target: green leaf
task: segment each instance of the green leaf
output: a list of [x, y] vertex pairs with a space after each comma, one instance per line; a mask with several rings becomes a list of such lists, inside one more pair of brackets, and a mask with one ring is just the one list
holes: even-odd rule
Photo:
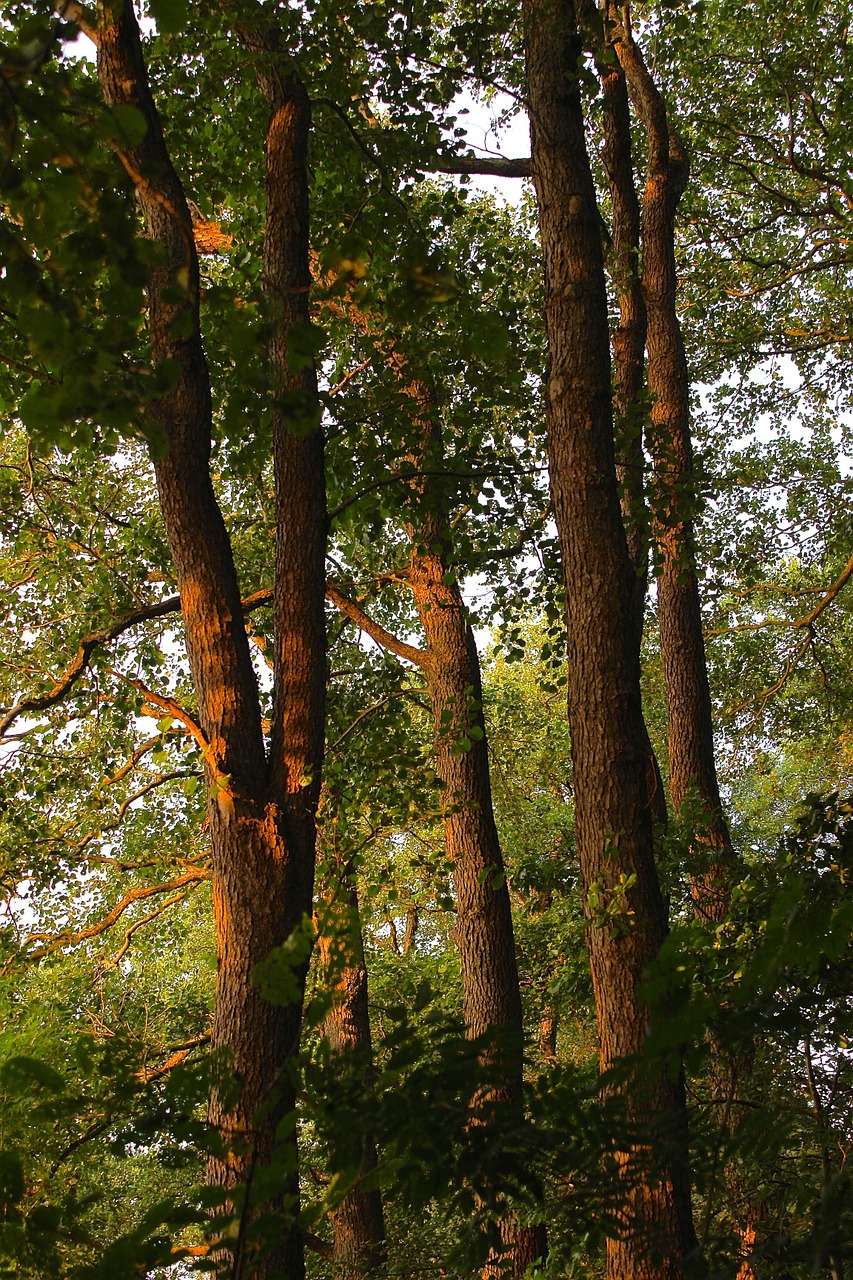
[[124, 145], [134, 147], [138, 145], [146, 135], [148, 128], [146, 119], [141, 110], [131, 104], [123, 103], [110, 108], [109, 112], [113, 135], [116, 140]]
[[149, 9], [151, 15], [156, 21], [159, 32], [166, 35], [179, 33], [185, 29], [187, 25], [189, 10], [188, 0], [150, 0]]
[[61, 1093], [65, 1087], [65, 1081], [62, 1075], [46, 1063], [34, 1057], [16, 1055], [6, 1060], [0, 1068], [0, 1079], [9, 1088], [36, 1085], [53, 1093]]
[[25, 1190], [25, 1180], [22, 1160], [17, 1152], [9, 1149], [0, 1150], [0, 1203], [7, 1211], [19, 1203], [23, 1198]]

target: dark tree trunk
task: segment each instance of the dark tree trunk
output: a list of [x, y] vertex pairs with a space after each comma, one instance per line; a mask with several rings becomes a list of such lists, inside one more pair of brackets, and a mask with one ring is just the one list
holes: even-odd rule
[[614, 57], [611, 44], [603, 42], [595, 29], [600, 21], [594, 0], [584, 0], [584, 17], [590, 23], [603, 100], [603, 138], [602, 157], [611, 197], [612, 219], [612, 248], [610, 272], [619, 307], [619, 321], [612, 338], [617, 478], [629, 552], [637, 578], [635, 597], [638, 633], [642, 635], [648, 575], [648, 524], [645, 497], [645, 465], [643, 449], [643, 393], [645, 386], [646, 309], [640, 278], [640, 210], [634, 178], [628, 93], [624, 72]]
[[616, 47], [648, 137], [648, 163], [642, 213], [643, 272], [642, 282], [648, 317], [648, 384], [652, 398], [650, 444], [654, 464], [653, 529], [661, 564], [657, 587], [659, 624], [667, 703], [670, 792], [675, 812], [680, 812], [692, 786], [704, 811], [697, 825], [695, 850], [707, 850], [692, 879], [697, 913], [704, 919], [721, 920], [728, 907], [728, 876], [726, 866], [731, 847], [721, 803], [715, 764], [711, 703], [704, 648], [693, 526], [696, 498], [690, 421], [687, 359], [676, 305], [675, 214], [688, 177], [688, 157], [676, 132], [669, 127], [665, 104], [622, 17], [618, 15]]
[[[295, 1104], [287, 1067], [299, 1044], [300, 1003], [283, 1007], [261, 999], [251, 971], [310, 913], [314, 862], [314, 819], [322, 759], [325, 662], [323, 620], [325, 511], [320, 433], [293, 434], [280, 413], [275, 426], [278, 517], [275, 598], [277, 669], [272, 763], [266, 759], [257, 686], [249, 653], [232, 550], [210, 478], [211, 403], [209, 378], [200, 337], [198, 271], [190, 213], [169, 156], [148, 83], [133, 6], [102, 10], [98, 58], [99, 78], [107, 105], [133, 105], [148, 124], [143, 141], [121, 153], [134, 184], [149, 234], [163, 250], [148, 274], [149, 326], [153, 362], [173, 361], [179, 373], [171, 389], [152, 403], [149, 410], [167, 448], [154, 463], [162, 511], [180, 593], [186, 642], [206, 752], [218, 964], [213, 1045], [227, 1050], [241, 1090], [234, 1106], [214, 1091], [208, 1115], [223, 1140], [223, 1152], [209, 1159], [208, 1182], [227, 1189], [249, 1180], [275, 1157], [278, 1120]], [[267, 152], [269, 213], [265, 269], [268, 293], [277, 293], [279, 263], [282, 279], [307, 280], [307, 207], [304, 160], [308, 118], [305, 96], [286, 92], [273, 108]], [[244, 1213], [235, 1256], [226, 1262], [233, 1277], [283, 1274], [295, 1280], [303, 1274], [302, 1242], [294, 1225], [258, 1253], [248, 1247], [250, 1214]], [[284, 1170], [271, 1201], [292, 1211], [298, 1200], [294, 1131], [282, 1140]], [[288, 299], [277, 319], [272, 362], [281, 369], [291, 317], [308, 315], [305, 290]], [[302, 218], [294, 235], [294, 191]]]
[[[372, 1065], [372, 1045], [368, 1003], [368, 978], [365, 960], [356, 887], [346, 883], [346, 876], [337, 875], [325, 885], [320, 897], [318, 945], [320, 961], [334, 1001], [324, 1021], [324, 1033], [333, 1059], [339, 1059], [340, 1071], [356, 1071], [369, 1090]], [[375, 1271], [384, 1258], [384, 1227], [382, 1198], [379, 1188], [364, 1189], [357, 1180], [332, 1213], [335, 1271], [340, 1280], [360, 1280]], [[376, 1150], [369, 1138], [360, 1156], [359, 1173], [362, 1177], [376, 1168]]]
[[[610, 189], [612, 212], [612, 278], [618, 300], [619, 321], [612, 338], [616, 460], [622, 514], [631, 561], [635, 571], [634, 612], [639, 645], [642, 640], [648, 580], [649, 541], [648, 514], [645, 491], [644, 425], [645, 357], [647, 314], [640, 276], [640, 209], [634, 177], [628, 93], [624, 72], [613, 56], [612, 44], [604, 44], [596, 37], [594, 43], [603, 99], [603, 161]], [[654, 822], [665, 827], [668, 819], [665, 793], [657, 759], [650, 740], [647, 745], [649, 802]], [[595, 21], [598, 12], [591, 0], [584, 5], [589, 17]]]
[[[567, 596], [568, 687], [574, 773], [576, 830], [597, 1009], [602, 1072], [641, 1052], [647, 1033], [649, 1012], [637, 1003], [637, 988], [647, 964], [656, 956], [668, 927], [655, 866], [647, 783], [646, 735], [641, 710], [638, 638], [635, 622], [635, 573], [628, 551], [619, 503], [614, 454], [606, 290], [596, 202], [586, 149], [577, 71], [581, 48], [573, 6], [563, 0], [525, 0], [524, 11], [532, 158], [545, 277], [545, 306], [549, 356], [546, 397], [551, 483]], [[644, 1179], [639, 1151], [618, 1153], [627, 1189], [618, 1236], [607, 1243], [607, 1275], [612, 1280], [680, 1277], [695, 1246], [685, 1145], [686, 1117], [682, 1082], [662, 1075], [652, 1081], [634, 1079], [625, 1099], [636, 1125], [656, 1142], [664, 1173], [658, 1181]]]

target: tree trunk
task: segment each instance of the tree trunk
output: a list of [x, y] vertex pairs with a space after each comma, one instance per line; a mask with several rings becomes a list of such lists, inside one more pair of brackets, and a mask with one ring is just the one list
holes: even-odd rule
[[[655, 958], [668, 929], [655, 866], [646, 776], [646, 736], [641, 710], [639, 656], [634, 608], [636, 580], [622, 522], [615, 471], [606, 290], [595, 196], [586, 150], [577, 69], [582, 50], [573, 5], [546, 0], [524, 0], [528, 103], [531, 117], [531, 149], [545, 277], [545, 305], [549, 358], [546, 398], [551, 484], [567, 597], [568, 691], [574, 774], [576, 831], [597, 1010], [602, 1073], [643, 1050], [649, 1013], [637, 1002], [637, 988], [647, 964]], [[695, 1246], [686, 1155], [686, 1114], [682, 1081], [661, 1075], [653, 1080], [634, 1078], [625, 1093], [631, 1118], [660, 1156], [662, 1176], [653, 1182], [644, 1176], [642, 1150], [615, 1153], [627, 1183], [617, 1235], [607, 1243], [607, 1275], [612, 1280], [680, 1277]]]
[[544, 1061], [549, 1065], [556, 1063], [557, 1059], [557, 1042], [559, 1026], [559, 1013], [548, 1003], [541, 1014], [539, 1028], [539, 1050]]
[[[333, 1003], [324, 1021], [324, 1033], [333, 1060], [338, 1058], [341, 1071], [357, 1071], [369, 1089], [372, 1066], [372, 1045], [368, 1004], [368, 978], [364, 954], [356, 886], [339, 876], [326, 884], [321, 897], [318, 944], [320, 962], [326, 978], [325, 985], [333, 992]], [[368, 1141], [361, 1156], [359, 1176], [332, 1213], [335, 1273], [342, 1280], [361, 1280], [376, 1270], [384, 1258], [384, 1228], [382, 1198], [379, 1188], [363, 1189], [359, 1179], [376, 1168], [376, 1151], [372, 1141]]]
[[[634, 612], [638, 645], [642, 642], [648, 581], [649, 541], [648, 514], [645, 491], [644, 423], [645, 357], [647, 314], [640, 276], [640, 209], [634, 180], [629, 101], [624, 71], [613, 57], [611, 45], [595, 40], [597, 63], [602, 90], [604, 142], [602, 156], [611, 196], [613, 251], [611, 275], [618, 299], [619, 321], [612, 337], [616, 459], [621, 508], [630, 558], [635, 571]], [[665, 827], [668, 820], [666, 798], [657, 758], [650, 740], [647, 747], [649, 801], [654, 823]], [[591, 19], [598, 16], [593, 1], [584, 5]]]
[[715, 763], [711, 703], [703, 638], [693, 525], [696, 497], [690, 424], [688, 371], [683, 338], [677, 312], [674, 234], [675, 214], [688, 177], [688, 159], [682, 142], [668, 124], [665, 104], [632, 36], [626, 9], [624, 18], [614, 11], [618, 24], [616, 48], [640, 113], [648, 139], [647, 177], [643, 201], [643, 290], [648, 316], [648, 384], [652, 398], [650, 444], [654, 464], [653, 531], [661, 562], [657, 586], [659, 624], [667, 703], [670, 792], [675, 812], [680, 812], [692, 786], [697, 792], [702, 812], [696, 824], [694, 848], [704, 865], [697, 866], [691, 881], [698, 916], [719, 922], [728, 910], [730, 837], [722, 811]]
[[[169, 359], [179, 372], [170, 389], [151, 403], [149, 411], [166, 451], [154, 461], [161, 507], [180, 592], [186, 644], [204, 737], [218, 958], [213, 1046], [227, 1051], [240, 1091], [236, 1104], [219, 1090], [211, 1095], [209, 1117], [223, 1144], [208, 1164], [208, 1182], [226, 1189], [254, 1181], [274, 1159], [280, 1169], [265, 1197], [294, 1223], [257, 1251], [251, 1240], [251, 1214], [243, 1208], [234, 1254], [223, 1263], [234, 1278], [284, 1274], [295, 1280], [303, 1274], [302, 1243], [295, 1223], [298, 1195], [295, 1129], [276, 1141], [278, 1122], [295, 1104], [287, 1067], [298, 1046], [302, 1004], [278, 1005], [261, 999], [252, 971], [310, 912], [313, 883], [314, 819], [322, 758], [325, 662], [323, 621], [325, 513], [320, 433], [294, 435], [279, 412], [275, 427], [278, 510], [275, 605], [278, 662], [272, 763], [266, 759], [257, 686], [250, 657], [231, 546], [210, 480], [211, 396], [200, 333], [198, 270], [191, 220], [183, 190], [171, 164], [148, 80], [132, 4], [101, 12], [97, 70], [106, 104], [135, 106], [148, 126], [142, 141], [122, 151], [123, 164], [134, 182], [149, 236], [163, 251], [150, 267], [148, 287], [150, 343], [155, 366]], [[274, 108], [267, 151], [269, 213], [264, 269], [268, 291], [275, 293], [277, 261], [307, 281], [307, 205], [304, 164], [308, 100], [300, 101], [295, 129], [287, 110], [298, 95]], [[283, 368], [289, 320], [285, 306], [271, 347], [274, 364]], [[297, 187], [304, 215], [294, 236], [292, 196]], [[304, 290], [293, 303], [299, 315], [308, 313]]]
[[[493, 1035], [504, 1086], [492, 1100], [503, 1103], [508, 1119], [521, 1112], [523, 1076], [523, 1020], [510, 901], [505, 869], [493, 811], [479, 657], [458, 583], [450, 567], [452, 545], [449, 521], [442, 497], [427, 477], [418, 483], [414, 502], [419, 509], [410, 533], [412, 541], [409, 581], [427, 642], [423, 663], [432, 710], [436, 770], [442, 782], [443, 825], [448, 859], [452, 865], [456, 905], [454, 936], [461, 960], [464, 1022], [469, 1036]], [[505, 1252], [488, 1261], [484, 1276], [523, 1276], [528, 1267], [544, 1254], [546, 1246], [544, 1228], [523, 1226], [509, 1211], [498, 1223]], [[422, 444], [415, 461], [420, 467], [440, 469], [444, 461], [441, 431], [434, 391], [428, 381], [417, 379], [407, 387]]]
[[612, 46], [600, 37], [600, 18], [594, 0], [583, 0], [583, 19], [589, 27], [602, 91], [603, 109], [603, 137], [602, 158], [610, 192], [612, 213], [612, 255], [610, 273], [619, 309], [619, 320], [612, 337], [616, 454], [616, 468], [629, 553], [636, 574], [635, 605], [638, 634], [642, 635], [648, 576], [648, 523], [645, 496], [645, 463], [643, 449], [645, 354], [647, 315], [640, 277], [640, 209], [634, 179], [629, 102], [624, 72], [613, 56]]

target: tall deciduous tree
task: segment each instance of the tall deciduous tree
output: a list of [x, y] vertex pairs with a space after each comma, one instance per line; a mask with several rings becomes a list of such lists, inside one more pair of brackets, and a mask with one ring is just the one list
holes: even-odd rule
[[312, 914], [316, 816], [324, 739], [325, 651], [325, 486], [313, 367], [293, 373], [292, 337], [298, 325], [308, 325], [308, 216], [306, 157], [310, 112], [304, 87], [282, 63], [276, 35], [251, 38], [269, 111], [266, 139], [266, 222], [262, 274], [272, 322], [270, 357], [274, 375], [273, 441], [276, 489], [276, 549], [274, 590], [275, 680], [270, 749], [265, 747], [256, 677], [252, 666], [231, 547], [210, 477], [211, 393], [200, 333], [198, 264], [187, 200], [170, 159], [147, 76], [136, 18], [128, 3], [119, 10], [103, 7], [98, 27], [98, 75], [107, 106], [138, 112], [142, 137], [119, 153], [132, 180], [154, 250], [147, 286], [153, 366], [172, 362], [174, 385], [150, 406], [166, 443], [156, 470], [164, 522], [173, 558], [205, 752], [219, 971], [212, 1041], [227, 1054], [238, 1084], [238, 1101], [217, 1090], [211, 1098], [210, 1119], [222, 1138], [222, 1149], [210, 1158], [209, 1181], [222, 1187], [264, 1185], [262, 1170], [275, 1160], [281, 1171], [277, 1184], [263, 1190], [290, 1220], [273, 1245], [269, 1261], [253, 1266], [238, 1240], [234, 1272], [302, 1274], [302, 1245], [294, 1220], [299, 1196], [294, 1127], [286, 1125], [284, 1140], [276, 1134], [295, 1102], [288, 1066], [299, 1045], [301, 997], [274, 1004], [263, 998], [252, 972]]
[[[830, 0], [788, 42], [767, 6], [705, 0], [702, 30], [679, 9], [657, 14], [655, 74], [669, 75], [668, 107], [644, 67], [624, 9], [525, 0], [533, 160], [472, 159], [447, 113], [460, 83], [524, 91], [517, 11], [495, 0], [485, 10], [427, 0], [270, 11], [249, 1], [209, 10], [150, 0], [158, 30], [141, 39], [129, 7], [8, 10], [21, 39], [2, 50], [3, 399], [41, 447], [83, 452], [35, 456], [18, 421], [0, 447], [0, 526], [11, 648], [0, 656], [3, 882], [8, 898], [0, 997], [16, 1038], [0, 1042], [0, 1075], [13, 1151], [0, 1157], [1, 1244], [28, 1275], [148, 1272], [175, 1262], [162, 1222], [197, 1214], [182, 1242], [228, 1273], [302, 1275], [305, 1241], [339, 1274], [521, 1272], [539, 1241], [506, 1207], [542, 1176], [556, 1271], [606, 1265], [609, 1277], [681, 1277], [693, 1251], [680, 1062], [684, 1044], [743, 1048], [758, 1023], [768, 1030], [746, 1102], [689, 1052], [697, 1220], [714, 1265], [742, 1261], [744, 1208], [761, 1206], [762, 1266], [781, 1276], [808, 1257], [837, 1279], [849, 1236], [844, 1144], [849, 1142], [849, 814], [837, 797], [811, 803], [793, 838], [776, 840], [796, 786], [779, 778], [793, 755], [818, 757], [811, 715], [820, 691], [795, 682], [803, 654], [822, 659], [834, 782], [849, 777], [846, 586], [853, 574], [845, 514], [820, 509], [827, 478], [844, 497], [829, 391], [840, 379], [825, 343], [845, 344], [845, 253], [828, 242], [848, 218], [843, 125], [850, 57], [845, 14]], [[663, 570], [659, 597], [677, 808], [691, 780], [717, 822], [708, 690], [702, 679], [683, 327], [704, 377], [726, 365], [701, 327], [708, 314], [744, 373], [764, 349], [796, 355], [819, 439], [776, 455], [781, 479], [802, 466], [788, 503], [739, 497], [724, 476], [771, 473], [761, 445], [716, 449], [725, 610], [748, 620], [715, 651], [723, 698], [742, 706], [753, 681], [787, 743], [760, 737], [767, 768], [740, 779], [745, 854], [723, 887], [696, 873], [696, 846], [654, 838], [638, 660], [645, 582], [642, 355], [646, 335], [652, 388], [653, 519]], [[550, 354], [545, 411], [566, 592], [573, 772], [569, 779], [552, 719], [559, 591], [536, 478], [541, 356], [530, 220], [421, 177], [428, 169], [536, 176]], [[475, 574], [493, 590], [509, 663], [528, 648], [523, 681], [475, 651], [460, 578]], [[211, 1038], [237, 1069], [236, 1091], [220, 1078], [211, 1102], [213, 1190], [190, 1189], [208, 1151], [190, 1064], [201, 1059]], [[611, 224], [612, 386], [601, 228], [585, 148], [598, 124]], [[686, 123], [703, 178], [689, 199], [706, 243], [675, 220], [681, 163], [671, 121]], [[632, 83], [649, 153], [641, 247], [626, 85]], [[100, 74], [54, 54], [74, 18], [100, 42]], [[327, 671], [323, 593], [409, 667], [362, 646], [336, 614]], [[321, 762], [329, 775], [326, 876], [311, 894]], [[313, 905], [318, 932], [315, 974], [324, 1021], [299, 1016]], [[532, 1039], [542, 1018], [543, 1079], [525, 1082], [531, 1122], [522, 1123], [522, 1030]], [[583, 120], [581, 39], [590, 35], [604, 102]], [[687, 316], [675, 314], [673, 236], [687, 244]], [[333, 585], [324, 584], [324, 467], [331, 493]], [[310, 294], [330, 332], [318, 388]], [[796, 554], [739, 529], [766, 514]], [[779, 414], [792, 397], [764, 388], [749, 399]], [[232, 1205], [226, 1240], [200, 1206]], [[691, 873], [710, 928], [697, 928], [686, 888]], [[501, 772], [494, 821], [486, 725]], [[220, 934], [217, 988], [204, 963], [215, 926]], [[484, 1216], [509, 1247], [485, 1257]], [[106, 456], [127, 433], [151, 443], [150, 470], [135, 443]], [[782, 617], [762, 611], [774, 588], [793, 602]], [[363, 947], [353, 933], [355, 877], [362, 893]], [[94, 1212], [77, 1192], [121, 1188]], [[808, 254], [791, 251], [801, 223], [813, 232]], [[541, 578], [521, 559], [532, 546], [544, 557]], [[808, 779], [826, 783], [831, 771], [810, 757]], [[193, 243], [228, 252], [199, 265]], [[656, 873], [673, 898], [672, 935]], [[289, 1071], [301, 1038], [302, 1085]], [[723, 310], [720, 285], [745, 296]], [[584, 922], [595, 994], [583, 968]], [[508, 1031], [504, 1058], [488, 1037]]]
[[[553, 503], [561, 547], [567, 605], [568, 691], [575, 791], [577, 843], [589, 921], [588, 939], [598, 1013], [601, 1068], [606, 1072], [642, 1048], [648, 1017], [638, 998], [643, 969], [657, 954], [667, 933], [666, 912], [657, 878], [646, 779], [645, 736], [640, 697], [639, 642], [635, 620], [635, 572], [628, 552], [619, 505], [615, 468], [606, 293], [596, 200], [586, 149], [578, 73], [582, 47], [573, 5], [528, 2], [524, 10], [532, 164], [539, 208], [549, 360], [545, 390]], [[665, 1176], [655, 1185], [636, 1174], [624, 1213], [623, 1234], [608, 1243], [609, 1276], [680, 1275], [695, 1248], [686, 1157], [686, 1114], [682, 1081], [662, 1075], [650, 1083], [637, 1117], [646, 1109], [659, 1121], [658, 1140], [668, 1140]], [[631, 1178], [632, 1155], [624, 1152], [627, 1178]]]
[[[439, 478], [447, 468], [436, 389], [428, 374], [416, 375], [397, 340], [387, 358], [404, 388], [403, 406], [410, 411], [411, 508], [404, 513], [410, 545], [410, 560], [406, 578], [426, 641], [424, 649], [400, 643], [332, 587], [332, 598], [379, 643], [416, 664], [423, 672], [431, 707], [436, 771], [442, 783], [442, 820], [447, 856], [451, 865], [456, 902], [454, 936], [461, 962], [464, 1023], [471, 1038], [489, 1038], [504, 1084], [487, 1101], [499, 1124], [504, 1111], [514, 1122], [522, 1113], [524, 1027], [507, 876], [493, 811], [479, 657], [461, 589], [453, 569], [453, 546], [450, 516]], [[544, 1254], [545, 1240], [542, 1228], [524, 1226], [506, 1205], [497, 1220], [505, 1257], [498, 1250], [486, 1266], [486, 1275], [501, 1275], [507, 1266], [519, 1277]]]
[[611, 21], [619, 24], [615, 46], [643, 122], [648, 144], [647, 175], [642, 208], [642, 287], [648, 319], [648, 386], [652, 401], [649, 443], [654, 462], [653, 529], [660, 560], [657, 588], [658, 615], [667, 699], [670, 790], [676, 812], [680, 812], [691, 788], [695, 788], [704, 811], [701, 841], [711, 847], [707, 865], [692, 876], [697, 910], [706, 919], [721, 919], [728, 906], [726, 862], [732, 847], [722, 810], [716, 771], [710, 691], [706, 667], [693, 526], [695, 490], [688, 368], [676, 301], [675, 215], [688, 178], [688, 158], [683, 144], [667, 117], [666, 106], [633, 36], [629, 9], [619, 14], [612, 10]]

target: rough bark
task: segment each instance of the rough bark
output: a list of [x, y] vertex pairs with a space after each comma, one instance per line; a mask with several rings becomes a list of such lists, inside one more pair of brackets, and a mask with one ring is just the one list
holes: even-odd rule
[[611, 233], [610, 275], [617, 298], [620, 319], [612, 336], [613, 358], [613, 383], [616, 436], [616, 467], [629, 552], [637, 577], [635, 600], [638, 630], [641, 636], [648, 577], [648, 536], [644, 478], [642, 394], [645, 388], [646, 309], [640, 277], [640, 208], [634, 178], [629, 101], [625, 75], [601, 26], [601, 19], [594, 0], [582, 0], [580, 11], [595, 58], [602, 91], [603, 119], [603, 144], [601, 154], [611, 196]]
[[[224, 1144], [208, 1165], [208, 1182], [229, 1189], [252, 1178], [276, 1156], [276, 1127], [295, 1101], [286, 1068], [298, 1044], [300, 1005], [282, 1007], [262, 1000], [251, 972], [310, 911], [313, 880], [314, 819], [322, 756], [324, 676], [323, 603], [325, 587], [322, 551], [325, 528], [321, 447], [316, 433], [298, 436], [289, 429], [283, 405], [275, 427], [279, 522], [274, 590], [278, 661], [272, 762], [266, 759], [257, 686], [250, 658], [233, 554], [210, 478], [211, 398], [200, 334], [198, 268], [190, 212], [170, 159], [148, 81], [133, 6], [128, 3], [101, 11], [98, 50], [99, 79], [107, 106], [135, 106], [148, 126], [141, 142], [118, 151], [133, 182], [149, 235], [163, 251], [150, 268], [148, 290], [150, 345], [155, 366], [169, 359], [178, 373], [170, 388], [148, 407], [166, 448], [154, 461], [160, 501], [180, 595], [186, 644], [204, 737], [218, 958], [213, 1046], [227, 1051], [241, 1091], [233, 1107], [218, 1091], [211, 1096], [209, 1118]], [[272, 114], [267, 152], [269, 219], [264, 267], [268, 291], [275, 295], [281, 278], [307, 279], [307, 212], [304, 161], [307, 108], [290, 115], [279, 102]], [[235, 1255], [226, 1262], [232, 1277], [284, 1274], [295, 1280], [303, 1274], [302, 1245], [296, 1229], [284, 1230], [262, 1257], [249, 1248], [249, 1214], [243, 1214]], [[294, 1132], [281, 1139], [286, 1170], [271, 1196], [273, 1204], [291, 1211], [298, 1202]], [[271, 352], [275, 366], [284, 368], [289, 312], [282, 308]], [[303, 216], [298, 237], [292, 232], [293, 193], [301, 186]], [[301, 295], [297, 305], [302, 315], [308, 299]]]
[[[607, 302], [597, 208], [586, 148], [577, 70], [581, 49], [574, 7], [563, 0], [526, 0], [523, 4], [531, 142], [545, 280], [545, 310], [549, 355], [546, 403], [551, 484], [567, 597], [568, 687], [575, 793], [575, 819], [598, 1020], [601, 1070], [605, 1072], [643, 1050], [649, 1012], [637, 1003], [637, 988], [646, 965], [656, 956], [668, 928], [656, 872], [646, 777], [646, 738], [641, 711], [639, 657], [634, 611], [634, 574], [621, 517], [614, 457]], [[627, 1186], [617, 1235], [607, 1243], [607, 1276], [614, 1280], [681, 1276], [695, 1246], [684, 1141], [686, 1118], [682, 1083], [664, 1076], [633, 1080], [625, 1099], [635, 1123], [656, 1145], [664, 1173], [658, 1182], [643, 1178], [641, 1150], [617, 1153]]]
[[[261, 276], [273, 327], [269, 348], [276, 399], [272, 421], [275, 485], [276, 542], [274, 580], [274, 685], [268, 790], [278, 812], [286, 843], [280, 934], [285, 938], [311, 915], [314, 881], [317, 806], [319, 801], [324, 743], [326, 670], [325, 590], [326, 507], [323, 445], [314, 361], [291, 361], [295, 333], [304, 333], [310, 322], [308, 291], [310, 286], [307, 150], [312, 118], [308, 96], [297, 76], [281, 69], [273, 48], [258, 77], [270, 109], [265, 152], [266, 215]], [[270, 1268], [297, 1280], [304, 1270], [302, 1242], [295, 1226], [277, 1249]], [[290, 1057], [297, 1051], [301, 1014], [301, 1001], [282, 1010], [286, 1024], [283, 1048]], [[295, 1108], [293, 1085], [285, 1073], [281, 1078], [282, 1099], [279, 1114]], [[298, 1208], [298, 1172], [295, 1160], [284, 1191], [290, 1204]], [[300, 992], [308, 962], [300, 972]]]
[[[624, 71], [614, 57], [612, 45], [598, 35], [598, 14], [592, 0], [584, 0], [585, 18], [595, 33], [593, 41], [603, 98], [603, 137], [602, 158], [610, 190], [612, 214], [612, 261], [610, 272], [617, 297], [620, 319], [612, 336], [616, 463], [622, 514], [631, 561], [635, 571], [634, 614], [639, 644], [642, 640], [649, 570], [649, 538], [643, 438], [647, 314], [640, 275], [641, 212], [634, 179], [629, 100]], [[668, 819], [665, 793], [657, 758], [649, 739], [647, 750], [650, 805], [654, 822], [665, 827]]]
[[642, 206], [643, 290], [648, 318], [648, 383], [652, 401], [649, 443], [654, 463], [653, 532], [661, 563], [657, 585], [659, 627], [667, 703], [670, 792], [675, 812], [680, 812], [691, 788], [695, 788], [703, 810], [696, 834], [696, 850], [706, 847], [705, 865], [697, 868], [692, 880], [697, 913], [704, 919], [719, 920], [726, 915], [728, 898], [726, 862], [732, 846], [722, 809], [715, 764], [711, 702], [704, 647], [692, 512], [696, 501], [686, 353], [678, 315], [674, 233], [676, 210], [688, 179], [688, 157], [677, 132], [669, 127], [665, 104], [633, 38], [627, 9], [621, 14], [614, 10], [617, 27], [616, 49], [648, 137], [647, 174]]
[[[368, 976], [365, 962], [356, 887], [338, 875], [326, 882], [321, 897], [318, 943], [320, 963], [333, 996], [333, 1003], [324, 1021], [324, 1032], [332, 1058], [340, 1059], [340, 1070], [357, 1070], [369, 1089], [372, 1060], [372, 1046], [368, 1004]], [[377, 1188], [363, 1189], [361, 1178], [376, 1168], [376, 1148], [369, 1139], [362, 1154], [359, 1176], [332, 1213], [334, 1269], [340, 1280], [359, 1280], [375, 1271], [384, 1258], [384, 1224], [381, 1191]]]
[[[648, 312], [648, 381], [652, 399], [650, 444], [654, 465], [653, 533], [661, 562], [657, 587], [659, 625], [667, 704], [670, 792], [674, 809], [679, 814], [693, 788], [701, 808], [693, 822], [691, 889], [697, 918], [714, 924], [724, 920], [730, 908], [732, 845], [721, 803], [715, 760], [712, 709], [705, 654], [692, 515], [696, 500], [686, 352], [677, 309], [677, 279], [675, 257], [675, 218], [689, 175], [688, 155], [676, 131], [670, 127], [665, 103], [634, 39], [628, 8], [613, 12], [617, 51], [648, 139], [647, 174], [642, 208], [643, 290]], [[751, 1050], [734, 1057], [712, 1037], [710, 1041], [710, 1084], [717, 1097], [726, 1100], [722, 1126], [730, 1141], [736, 1126], [737, 1100], [747, 1088], [754, 1066]], [[755, 1239], [755, 1227], [764, 1215], [764, 1205], [751, 1205], [743, 1230], [744, 1239]], [[730, 1193], [736, 1179], [729, 1169], [727, 1177]]]
[[[510, 901], [503, 858], [493, 812], [479, 657], [460, 589], [451, 567], [452, 543], [448, 516], [440, 493], [428, 477], [419, 482], [413, 502], [417, 513], [410, 531], [412, 542], [409, 581], [426, 639], [424, 667], [432, 710], [436, 770], [444, 785], [442, 800], [445, 843], [452, 869], [456, 903], [454, 938], [461, 960], [464, 1024], [470, 1036], [494, 1035], [504, 1083], [500, 1098], [509, 1116], [520, 1111], [523, 1075], [523, 1020]], [[546, 1251], [544, 1229], [522, 1226], [510, 1211], [498, 1222], [505, 1253], [488, 1261], [484, 1276], [520, 1275]], [[443, 458], [440, 421], [432, 387], [427, 379], [412, 379], [407, 386], [420, 450], [414, 460], [420, 469], [440, 468]]]

